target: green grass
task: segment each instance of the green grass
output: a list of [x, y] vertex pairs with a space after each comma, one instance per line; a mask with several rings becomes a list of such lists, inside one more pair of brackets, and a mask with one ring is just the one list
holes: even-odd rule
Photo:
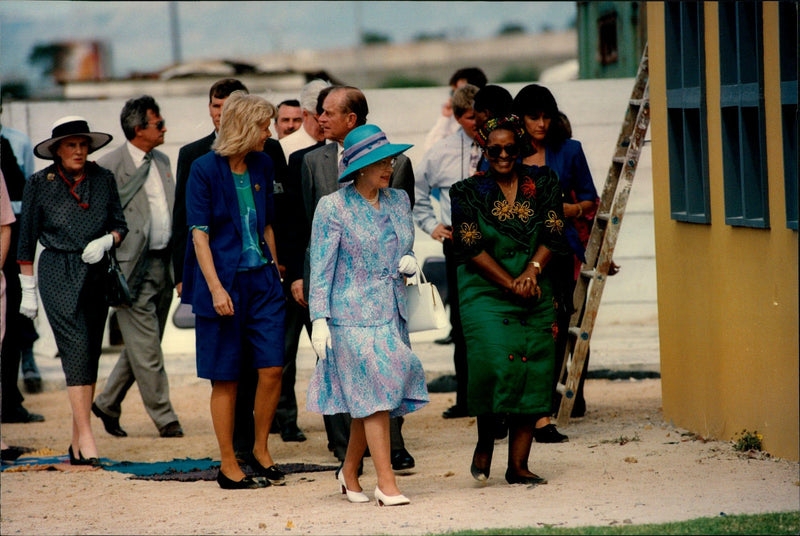
[[630, 525], [621, 525], [594, 527], [561, 528], [548, 526], [513, 529], [500, 529], [459, 531], [446, 533], [447, 536], [470, 535], [795, 535], [800, 534], [800, 511], [791, 512], [748, 515], [724, 515], [708, 518], [700, 518], [688, 521], [658, 524]]

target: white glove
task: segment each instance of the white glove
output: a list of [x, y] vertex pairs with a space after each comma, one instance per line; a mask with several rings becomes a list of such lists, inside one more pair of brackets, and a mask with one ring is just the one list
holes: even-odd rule
[[81, 260], [88, 264], [94, 264], [100, 261], [103, 257], [105, 252], [109, 250], [114, 245], [114, 236], [109, 233], [88, 243], [82, 253]]
[[35, 319], [38, 312], [38, 302], [36, 292], [36, 281], [34, 276], [19, 274], [22, 295], [19, 312], [30, 319]]
[[418, 265], [416, 259], [411, 255], [405, 255], [400, 258], [398, 265], [398, 271], [405, 276], [410, 277], [417, 273]]
[[332, 348], [330, 331], [325, 318], [321, 318], [313, 321], [312, 325], [311, 342], [314, 350], [319, 359], [324, 360], [327, 356], [327, 350]]

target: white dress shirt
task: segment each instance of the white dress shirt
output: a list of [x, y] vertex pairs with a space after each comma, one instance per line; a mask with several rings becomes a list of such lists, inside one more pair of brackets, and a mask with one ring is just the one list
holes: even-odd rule
[[[155, 162], [151, 160], [148, 176], [143, 187], [146, 193], [150, 207], [149, 249], [154, 250], [160, 250], [166, 248], [171, 236], [171, 218], [162, 179]], [[146, 153], [127, 141], [126, 145], [137, 169], [143, 162]]]
[[[449, 190], [451, 186], [463, 179], [472, 176], [476, 171], [470, 163], [474, 140], [468, 137], [463, 129], [459, 128], [456, 132], [440, 140], [431, 147], [415, 170], [415, 203], [412, 211], [415, 222], [426, 233], [431, 234], [439, 223], [447, 226], [451, 226], [451, 208]], [[435, 212], [430, 195], [434, 189], [439, 189], [439, 216]]]
[[297, 151], [311, 146], [317, 143], [317, 140], [315, 139], [306, 132], [305, 128], [301, 126], [301, 128], [279, 140], [281, 146], [287, 163], [287, 165], [291, 154]]

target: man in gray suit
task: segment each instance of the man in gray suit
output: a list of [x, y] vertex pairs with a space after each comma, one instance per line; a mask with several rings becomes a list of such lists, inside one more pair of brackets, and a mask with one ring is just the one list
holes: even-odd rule
[[119, 438], [128, 435], [119, 424], [122, 402], [133, 383], [137, 382], [145, 408], [158, 429], [161, 437], [183, 437], [183, 432], [169, 398], [169, 389], [161, 343], [173, 295], [173, 279], [171, 263], [171, 232], [175, 185], [168, 157], [154, 148], [163, 143], [166, 130], [158, 105], [152, 97], [145, 95], [126, 102], [121, 113], [121, 125], [128, 142], [98, 160], [98, 164], [111, 170], [115, 176], [125, 216], [130, 232], [117, 251], [117, 258], [131, 290], [133, 305], [116, 313], [125, 346], [107, 381], [104, 391], [97, 396], [91, 409], [102, 421], [107, 432]]
[[[348, 133], [357, 127], [366, 124], [368, 109], [366, 98], [360, 89], [349, 86], [337, 86], [330, 89], [325, 95], [319, 120], [319, 124], [328, 143], [304, 155], [301, 168], [301, 176], [303, 199], [309, 230], [318, 201], [324, 196], [334, 192], [346, 184], [339, 183], [340, 162], [343, 151], [343, 142]], [[341, 414], [324, 417], [330, 448], [340, 461], [344, 460], [349, 434], [349, 416]], [[403, 417], [390, 419], [391, 443], [391, 459], [393, 470], [413, 469], [415, 461], [405, 448], [401, 432]], [[398, 155], [390, 183], [390, 187], [404, 190], [408, 194], [412, 207], [414, 202], [414, 176], [410, 160], [405, 155]], [[303, 281], [303, 300], [298, 299], [293, 282], [292, 289], [296, 300], [304, 306], [308, 293], [308, 268]], [[310, 237], [305, 237], [307, 246]]]

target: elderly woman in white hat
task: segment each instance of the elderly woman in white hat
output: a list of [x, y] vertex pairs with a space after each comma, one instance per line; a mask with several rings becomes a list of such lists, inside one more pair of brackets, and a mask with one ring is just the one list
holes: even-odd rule
[[311, 240], [310, 315], [312, 322], [312, 343], [319, 360], [310, 382], [307, 400], [308, 410], [324, 414], [350, 413], [352, 421], [346, 457], [337, 475], [341, 491], [351, 503], [370, 502], [358, 483], [358, 468], [368, 446], [377, 473], [376, 500], [379, 505], [406, 505], [409, 501], [398, 489], [391, 466], [389, 419], [418, 410], [428, 402], [424, 372], [418, 357], [412, 352], [405, 320], [406, 314], [403, 276], [416, 274], [417, 264], [412, 252], [414, 229], [408, 195], [402, 190], [388, 188], [395, 157], [412, 146], [391, 144], [379, 127], [367, 124], [352, 130], [345, 139], [340, 183], [353, 182], [321, 199], [314, 215]]
[[112, 135], [91, 131], [85, 118], [68, 115], [53, 124], [51, 137], [34, 146], [35, 156], [55, 162], [30, 177], [24, 190], [17, 260], [20, 265], [22, 294], [20, 312], [30, 318], [37, 317], [38, 306], [33, 263], [38, 240], [44, 248], [38, 262], [39, 293], [55, 338], [66, 380], [68, 396], [72, 410], [72, 437], [68, 451], [72, 465], [101, 465], [90, 423], [90, 412], [96, 383], [108, 306], [101, 290], [107, 264], [104, 260], [106, 251], [119, 244], [128, 231], [113, 174], [108, 170], [88, 161], [88, 155], [109, 143]]

